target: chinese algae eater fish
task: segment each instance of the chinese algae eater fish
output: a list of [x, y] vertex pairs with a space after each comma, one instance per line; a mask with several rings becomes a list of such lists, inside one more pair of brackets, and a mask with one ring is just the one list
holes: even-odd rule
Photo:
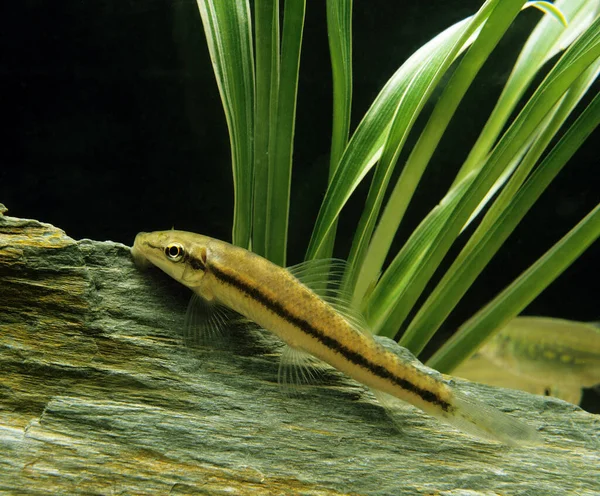
[[583, 388], [592, 388], [600, 384], [600, 329], [593, 324], [554, 318], [525, 316], [515, 318], [486, 342], [475, 355], [453, 371], [455, 375], [487, 384], [520, 389], [537, 394], [543, 394], [555, 396], [578, 405], [582, 396]]
[[366, 329], [362, 319], [347, 306], [342, 296], [326, 297], [321, 289], [327, 285], [329, 265], [326, 261], [314, 261], [285, 269], [247, 250], [207, 236], [176, 230], [137, 234], [132, 251], [134, 261], [144, 264], [150, 262], [190, 289], [207, 304], [217, 309], [227, 307], [281, 338], [289, 347], [288, 361], [302, 367], [310, 366], [307, 357], [315, 357], [371, 388], [387, 407], [399, 400], [408, 402], [435, 417], [471, 434], [513, 445], [538, 442], [538, 434], [534, 429], [507, 415], [460, 392], [440, 375], [428, 373], [423, 365], [418, 366], [379, 345]]

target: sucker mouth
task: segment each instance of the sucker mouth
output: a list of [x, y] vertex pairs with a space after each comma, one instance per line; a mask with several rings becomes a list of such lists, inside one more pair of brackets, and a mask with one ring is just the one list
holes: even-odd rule
[[139, 248], [139, 244], [137, 236], [133, 246], [130, 250], [134, 263], [138, 268], [142, 269], [146, 269], [152, 265], [152, 264], [148, 259], [141, 251]]

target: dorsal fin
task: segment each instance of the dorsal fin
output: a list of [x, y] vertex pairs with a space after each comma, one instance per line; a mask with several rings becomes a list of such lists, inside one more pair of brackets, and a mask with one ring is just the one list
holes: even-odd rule
[[352, 305], [352, 296], [350, 292], [342, 288], [342, 281], [348, 269], [348, 263], [342, 259], [327, 258], [307, 261], [287, 268], [290, 273], [332, 307], [343, 317], [347, 320], [350, 325], [357, 330], [364, 333], [370, 333], [365, 319], [361, 312]]

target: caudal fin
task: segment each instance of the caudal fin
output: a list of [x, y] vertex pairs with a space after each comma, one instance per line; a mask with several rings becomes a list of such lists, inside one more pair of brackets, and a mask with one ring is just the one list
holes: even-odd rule
[[452, 402], [454, 409], [444, 415], [444, 420], [459, 429], [476, 436], [499, 441], [511, 446], [541, 444], [543, 440], [537, 431], [532, 427], [494, 408], [469, 397], [462, 393], [454, 391]]
[[[436, 409], [429, 409], [427, 413], [444, 422], [462, 431], [477, 437], [497, 441], [512, 446], [542, 444], [542, 438], [534, 428], [494, 408], [472, 398], [463, 393], [453, 391], [452, 402], [452, 409], [446, 412], [442, 412]], [[407, 404], [395, 397], [383, 392], [374, 390], [375, 395], [396, 425], [401, 429], [401, 423], [398, 419], [398, 412]]]

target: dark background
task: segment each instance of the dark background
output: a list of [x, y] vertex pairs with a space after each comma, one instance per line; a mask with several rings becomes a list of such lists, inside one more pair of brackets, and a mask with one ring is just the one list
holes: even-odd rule
[[[14, 216], [35, 218], [56, 225], [75, 238], [109, 239], [131, 244], [137, 231], [175, 228], [196, 231], [229, 241], [232, 217], [232, 185], [227, 130], [195, 0], [64, 0], [5, 2], [0, 11], [0, 62], [3, 127], [0, 150], [0, 199]], [[600, 201], [597, 138], [591, 137], [539, 201], [448, 320], [445, 330], [450, 332], [512, 280], [559, 239]], [[331, 83], [323, 0], [308, 0], [302, 58], [295, 146], [289, 261], [294, 264], [302, 259], [326, 184], [330, 133]], [[419, 47], [449, 25], [475, 12], [483, 0], [396, 2], [385, 0], [354, 0], [354, 66], [355, 76], [353, 118], [355, 126], [392, 73]], [[511, 29], [467, 95], [424, 178], [425, 187], [418, 192], [396, 241], [396, 249], [446, 190], [498, 96], [527, 34], [541, 14], [528, 8]], [[524, 312], [587, 321], [600, 320], [600, 249], [598, 241]], [[336, 255], [345, 258], [368, 187], [366, 182], [342, 214]], [[598, 83], [589, 94], [598, 92]]]

